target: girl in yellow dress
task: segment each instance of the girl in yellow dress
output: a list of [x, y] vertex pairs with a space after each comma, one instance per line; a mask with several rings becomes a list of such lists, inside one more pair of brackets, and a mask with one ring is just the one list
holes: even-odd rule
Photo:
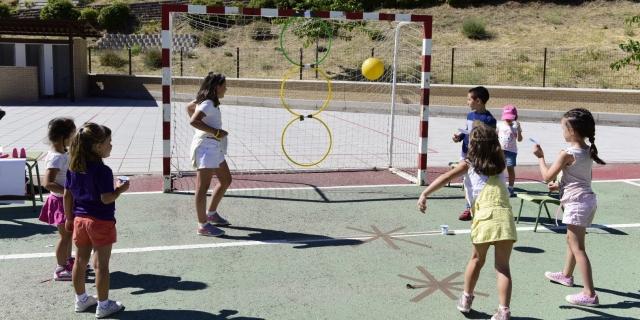
[[472, 254], [465, 271], [464, 290], [457, 303], [457, 309], [464, 313], [470, 312], [474, 297], [473, 293], [481, 270], [484, 264], [488, 249], [493, 244], [495, 248], [495, 266], [497, 273], [497, 284], [499, 300], [499, 307], [497, 313], [493, 315], [492, 320], [510, 319], [510, 303], [512, 284], [509, 262], [513, 244], [517, 239], [516, 230], [504, 175], [505, 165], [505, 159], [495, 129], [480, 123], [472, 129], [470, 136], [469, 150], [466, 159], [462, 160], [455, 168], [440, 176], [422, 192], [417, 204], [420, 211], [424, 213], [427, 207], [427, 197], [453, 179], [467, 173], [469, 178], [465, 180], [465, 191], [472, 204], [473, 219], [471, 228]]

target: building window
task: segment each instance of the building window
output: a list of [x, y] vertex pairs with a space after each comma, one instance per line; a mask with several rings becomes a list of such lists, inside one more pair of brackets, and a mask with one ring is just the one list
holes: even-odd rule
[[4, 43], [0, 43], [0, 66], [15, 66], [15, 45], [13, 44]]

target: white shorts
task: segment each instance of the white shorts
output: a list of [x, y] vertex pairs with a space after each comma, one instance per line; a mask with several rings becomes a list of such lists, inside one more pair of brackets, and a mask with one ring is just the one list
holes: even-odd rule
[[195, 169], [214, 169], [219, 168], [221, 163], [225, 161], [225, 152], [223, 144], [219, 141], [212, 139], [205, 138], [198, 146], [195, 146], [194, 156], [195, 164]]

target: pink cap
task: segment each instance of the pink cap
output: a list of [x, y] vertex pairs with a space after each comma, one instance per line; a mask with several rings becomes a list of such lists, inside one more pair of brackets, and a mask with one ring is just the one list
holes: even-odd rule
[[501, 120], [515, 120], [518, 118], [517, 111], [516, 107], [513, 105], [506, 105], [503, 107], [502, 116]]

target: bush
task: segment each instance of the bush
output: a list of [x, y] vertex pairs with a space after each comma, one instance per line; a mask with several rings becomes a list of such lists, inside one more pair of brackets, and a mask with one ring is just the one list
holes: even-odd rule
[[96, 9], [92, 8], [85, 8], [80, 11], [80, 15], [79, 20], [85, 21], [93, 25], [93, 26], [97, 26], [98, 17], [99, 13]]
[[148, 67], [152, 69], [158, 69], [162, 67], [162, 55], [160, 50], [158, 49], [151, 49], [146, 52], [144, 56], [144, 64]]
[[8, 4], [4, 3], [0, 3], [0, 18], [9, 18], [11, 15], [11, 8]]
[[480, 5], [484, 2], [480, 0], [446, 0], [447, 4], [453, 7], [460, 8], [467, 7], [475, 5]]
[[128, 64], [128, 60], [125, 59], [121, 57], [117, 54], [113, 52], [107, 52], [100, 56], [100, 61], [101, 65], [110, 67], [121, 68]]
[[159, 34], [161, 31], [161, 27], [160, 22], [155, 20], [151, 20], [141, 25], [137, 32], [137, 33], [142, 34]]
[[219, 32], [210, 30], [206, 31], [204, 31], [200, 37], [199, 42], [204, 44], [206, 47], [210, 48], [214, 48], [222, 46], [226, 43], [223, 39], [223, 35]]
[[491, 34], [486, 30], [484, 22], [478, 19], [474, 18], [470, 18], [463, 21], [462, 32], [467, 38], [476, 40], [480, 40], [487, 39], [491, 38]]
[[102, 8], [98, 17], [98, 23], [108, 31], [111, 32], [123, 31], [127, 29], [130, 16], [130, 11], [129, 6], [125, 3], [119, 2], [115, 2], [110, 5]]
[[142, 48], [141, 45], [137, 44], [135, 44], [130, 47], [132, 56], [137, 56], [142, 52]]
[[40, 19], [45, 20], [78, 20], [80, 13], [69, 0], [48, 0], [47, 4], [44, 6], [40, 12]]
[[366, 32], [370, 40], [375, 41], [382, 41], [386, 40], [386, 38], [385, 34], [381, 30], [375, 29], [366, 29], [365, 33]]
[[265, 40], [270, 40], [276, 37], [275, 36], [272, 32], [271, 30], [271, 26], [268, 22], [258, 21], [253, 24], [251, 33], [251, 37], [252, 39], [260, 41]]

